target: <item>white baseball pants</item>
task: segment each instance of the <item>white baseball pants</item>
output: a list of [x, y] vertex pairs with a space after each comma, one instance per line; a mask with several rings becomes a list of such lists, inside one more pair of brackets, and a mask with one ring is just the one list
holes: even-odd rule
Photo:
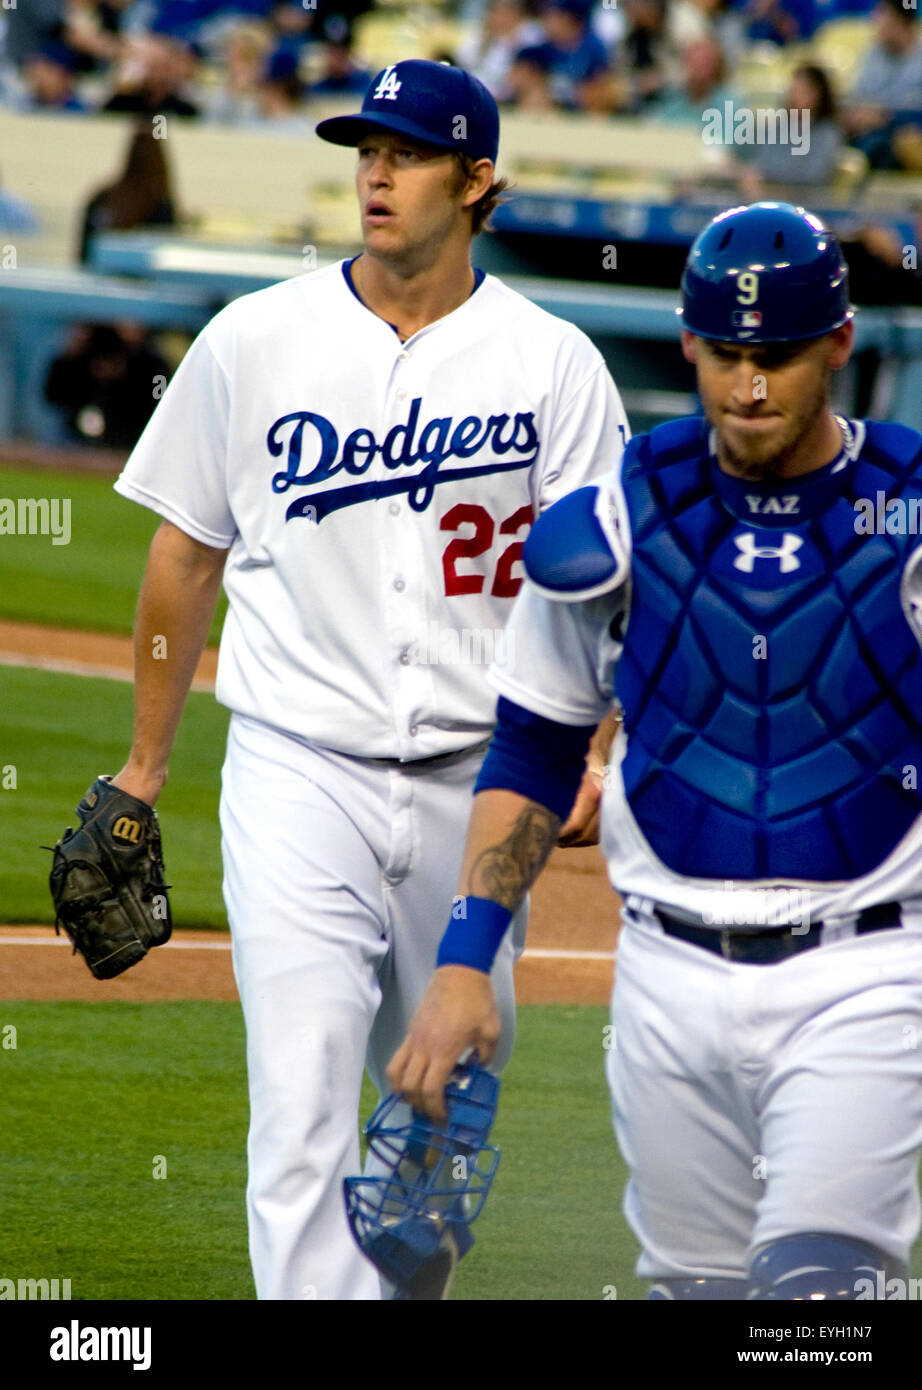
[[[354, 1244], [344, 1213], [342, 1178], [360, 1172], [358, 1110], [364, 1064], [380, 1092], [387, 1092], [385, 1070], [428, 983], [455, 894], [473, 789], [484, 747], [433, 763], [384, 765], [307, 745], [256, 721], [236, 715], [231, 718], [221, 800], [225, 898], [232, 933], [234, 969], [246, 1024], [250, 1114], [247, 1201], [252, 1265], [259, 1299], [379, 1299], [379, 1275]], [[497, 958], [492, 977], [504, 1030], [494, 1068], [508, 1061], [514, 1034], [513, 964], [524, 943], [526, 910], [519, 912]]]
[[861, 1238], [904, 1263], [920, 1228], [918, 1170], [922, 1136], [922, 920], [904, 913], [904, 926], [820, 946], [775, 965], [740, 964], [666, 935], [654, 918], [628, 916], [619, 940], [612, 1012], [615, 1045], [607, 1057], [616, 1136], [631, 1173], [623, 1210], [642, 1247], [636, 1273], [646, 1278], [746, 1277], [751, 1254], [770, 1241], [800, 1232], [824, 1232]]

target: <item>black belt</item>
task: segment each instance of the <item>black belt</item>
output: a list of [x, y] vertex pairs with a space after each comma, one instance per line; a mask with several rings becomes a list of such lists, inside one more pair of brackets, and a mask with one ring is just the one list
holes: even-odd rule
[[[824, 924], [820, 922], [814, 923], [804, 932], [795, 932], [789, 927], [700, 928], [685, 923], [661, 908], [655, 908], [655, 914], [667, 935], [701, 947], [732, 961], [751, 964], [773, 964], [820, 945]], [[900, 928], [902, 924], [899, 902], [888, 902], [864, 909], [855, 918], [854, 934], [861, 935], [884, 929]]]
[[485, 752], [490, 742], [490, 737], [478, 743], [444, 753], [431, 755], [412, 759], [382, 758], [369, 757], [360, 760], [370, 764], [383, 767], [408, 769], [419, 768], [424, 768], [435, 765], [448, 765], [452, 760], [458, 761], [473, 754], [481, 749]]

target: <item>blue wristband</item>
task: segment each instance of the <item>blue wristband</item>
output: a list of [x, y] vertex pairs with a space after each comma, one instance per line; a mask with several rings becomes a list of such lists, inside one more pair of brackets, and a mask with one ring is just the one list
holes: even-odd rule
[[436, 965], [463, 965], [489, 974], [512, 916], [510, 910], [489, 899], [473, 896], [456, 898], [451, 918], [440, 942]]

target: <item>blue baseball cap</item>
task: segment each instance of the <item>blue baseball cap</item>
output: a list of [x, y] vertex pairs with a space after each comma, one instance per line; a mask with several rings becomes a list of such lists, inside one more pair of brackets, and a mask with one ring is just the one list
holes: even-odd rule
[[373, 78], [366, 92], [360, 113], [329, 118], [317, 124], [316, 132], [323, 139], [341, 146], [356, 146], [370, 130], [382, 130], [400, 134], [432, 146], [466, 153], [475, 159], [486, 158], [496, 163], [499, 135], [499, 112], [494, 98], [479, 80], [461, 68], [428, 60], [410, 59], [388, 66]]

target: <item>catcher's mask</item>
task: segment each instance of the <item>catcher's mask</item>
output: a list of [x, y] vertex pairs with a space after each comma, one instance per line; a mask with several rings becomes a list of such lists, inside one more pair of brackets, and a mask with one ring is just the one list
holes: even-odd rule
[[468, 1225], [480, 1214], [498, 1165], [500, 1152], [486, 1142], [495, 1114], [499, 1088], [498, 1078], [472, 1062], [458, 1065], [445, 1089], [447, 1120], [435, 1121], [414, 1109], [408, 1122], [401, 1124], [398, 1109], [407, 1109], [400, 1094], [388, 1096], [377, 1108], [364, 1129], [372, 1162], [385, 1170], [378, 1175], [345, 1178], [344, 1193], [349, 1225], [360, 1248], [394, 1287], [396, 1299], [420, 1300], [445, 1298], [457, 1261], [475, 1242]]

